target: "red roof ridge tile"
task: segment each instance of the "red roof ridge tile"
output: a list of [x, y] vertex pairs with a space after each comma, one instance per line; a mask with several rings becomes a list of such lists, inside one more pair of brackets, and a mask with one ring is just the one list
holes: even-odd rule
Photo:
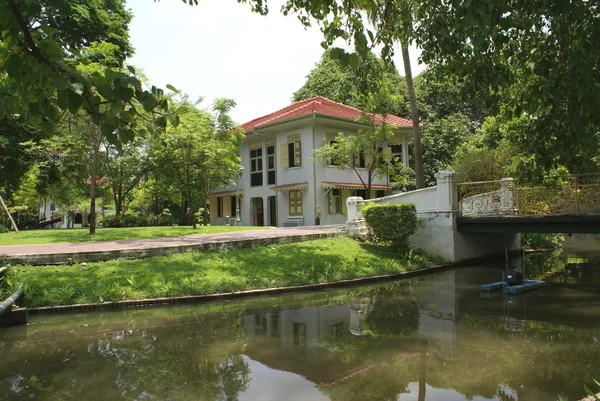
[[373, 113], [367, 113], [357, 108], [340, 103], [321, 96], [317, 96], [297, 102], [271, 113], [247, 122], [241, 125], [244, 131], [248, 132], [259, 126], [278, 121], [284, 121], [294, 117], [301, 117], [316, 113], [351, 120], [356, 120], [360, 115], [364, 114], [375, 120], [376, 123], [386, 123], [395, 125], [398, 127], [409, 127], [413, 124], [410, 120], [391, 114], [381, 115]]

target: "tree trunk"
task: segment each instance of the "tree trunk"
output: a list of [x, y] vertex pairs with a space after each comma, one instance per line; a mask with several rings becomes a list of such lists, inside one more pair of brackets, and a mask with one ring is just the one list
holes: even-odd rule
[[419, 116], [412, 73], [408, 48], [405, 41], [401, 40], [400, 42], [403, 60], [410, 106], [413, 133], [414, 147], [415, 168], [416, 182], [416, 189], [425, 188], [421, 142], [421, 135], [419, 123]]
[[[94, 235], [96, 231], [96, 211], [95, 207], [96, 201], [96, 179], [98, 162], [99, 154], [99, 150], [101, 143], [101, 139], [99, 139], [97, 143], [94, 144], [91, 176], [90, 193], [90, 221], [89, 234]], [[101, 133], [99, 138], [102, 138]]]

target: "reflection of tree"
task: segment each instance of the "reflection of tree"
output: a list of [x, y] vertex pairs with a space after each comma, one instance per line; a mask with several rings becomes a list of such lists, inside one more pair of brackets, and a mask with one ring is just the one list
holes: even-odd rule
[[[233, 317], [225, 319], [199, 319], [192, 323], [178, 324], [142, 329], [120, 330], [67, 342], [57, 339], [44, 344], [32, 343], [16, 344], [6, 361], [19, 362], [12, 370], [6, 363], [0, 369], [0, 376], [19, 383], [8, 395], [7, 400], [30, 398], [49, 400], [130, 400], [137, 399], [160, 400], [217, 400], [222, 401], [237, 400], [239, 393], [246, 390], [249, 384], [250, 370], [246, 361], [240, 354], [244, 350], [239, 319]], [[39, 352], [41, 346], [45, 352]]]
[[393, 297], [378, 297], [374, 304], [373, 310], [366, 315], [365, 326], [367, 331], [375, 335], [390, 336], [400, 336], [413, 334], [419, 329], [419, 308], [416, 299], [401, 295]]
[[600, 331], [589, 329], [575, 329], [564, 326], [528, 321], [524, 330], [517, 333], [504, 330], [502, 316], [488, 317], [470, 315], [462, 315], [461, 324], [457, 328], [457, 336], [460, 340], [460, 350], [449, 355], [444, 349], [432, 350], [430, 354], [427, 380], [430, 385], [443, 388], [452, 388], [468, 397], [482, 396], [488, 398], [497, 397], [511, 401], [516, 394], [516, 399], [535, 400], [556, 399], [556, 394], [568, 395], [569, 399], [579, 399], [582, 395], [582, 380], [589, 379], [594, 372], [600, 371], [600, 345], [595, 340], [600, 335]]

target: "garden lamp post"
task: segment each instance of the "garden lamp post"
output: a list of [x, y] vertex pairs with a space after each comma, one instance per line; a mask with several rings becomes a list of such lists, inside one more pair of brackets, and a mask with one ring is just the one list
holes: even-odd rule
[[239, 195], [238, 184], [240, 179], [243, 172], [243, 167], [240, 167], [238, 171], [237, 171], [235, 175], [236, 181], [236, 198], [235, 225], [240, 227], [241, 223], [240, 214]]

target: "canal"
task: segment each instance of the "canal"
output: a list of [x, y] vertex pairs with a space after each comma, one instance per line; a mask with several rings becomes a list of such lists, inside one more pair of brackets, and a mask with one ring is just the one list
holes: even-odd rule
[[[580, 249], [572, 253], [560, 251], [527, 255], [524, 265], [528, 276], [547, 280], [547, 287], [524, 295], [480, 294], [478, 284], [500, 280], [503, 264], [459, 268], [417, 278], [375, 285], [223, 302], [82, 313], [32, 316], [28, 326], [0, 330], [0, 400], [289, 400], [499, 400], [557, 400], [559, 394], [571, 401], [583, 397], [583, 383], [593, 386], [592, 377], [600, 378], [600, 257]], [[520, 259], [509, 262], [520, 266]]]

